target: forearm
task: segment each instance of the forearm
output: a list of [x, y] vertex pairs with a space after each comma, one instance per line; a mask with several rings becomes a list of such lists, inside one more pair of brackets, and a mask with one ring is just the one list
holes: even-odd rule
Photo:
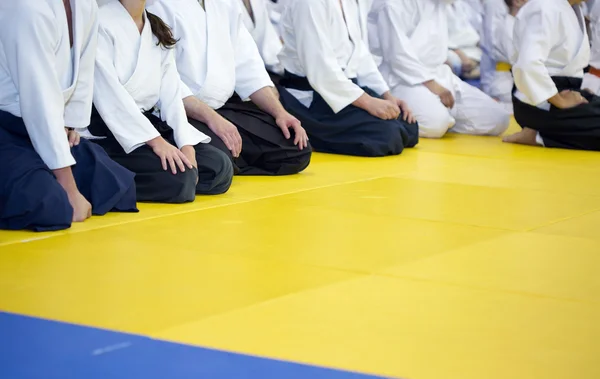
[[272, 89], [272, 87], [264, 87], [257, 91], [250, 96], [251, 101], [255, 104], [262, 110], [277, 119], [281, 114], [286, 112], [278, 98], [276, 97], [275, 93]]
[[78, 191], [76, 183], [72, 172], [71, 167], [66, 167], [59, 169], [53, 170], [53, 174], [54, 174], [58, 182], [68, 194], [73, 192]]
[[204, 123], [210, 125], [220, 116], [217, 112], [194, 96], [190, 96], [183, 99], [185, 110], [188, 117], [193, 119]]

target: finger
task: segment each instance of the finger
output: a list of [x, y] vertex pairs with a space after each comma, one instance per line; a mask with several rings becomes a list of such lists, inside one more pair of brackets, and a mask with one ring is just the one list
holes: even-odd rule
[[169, 156], [168, 159], [169, 165], [171, 169], [172, 174], [177, 174], [177, 167], [173, 157], [171, 156]]
[[[287, 125], [283, 123], [282, 122], [279, 126], [283, 133], [285, 138], [288, 139], [292, 136], [291, 135]], [[284, 125], [281, 125], [282, 124]]]
[[166, 170], [168, 169], [166, 156], [160, 156], [162, 167], [164, 171], [168, 171]]
[[85, 218], [91, 218], [92, 216], [92, 211], [91, 207], [89, 207], [87, 213], [87, 217]]
[[178, 155], [177, 154], [174, 158], [174, 160], [176, 164], [180, 171], [181, 172], [185, 172], [186, 166], [187, 165], [190, 169], [193, 167], [191, 163], [184, 163], [183, 159], [190, 161], [186, 158], [188, 157], [182, 157]]
[[240, 134], [236, 131], [235, 140], [236, 138], [237, 148], [237, 155], [238, 157], [241, 153], [243, 148], [243, 141]]
[[301, 144], [302, 136], [301, 132], [296, 128], [298, 127], [294, 127], [294, 145], [295, 145], [301, 148]]
[[224, 134], [221, 138], [221, 139], [229, 151], [231, 151], [233, 155], [235, 150], [235, 149], [232, 143], [231, 142], [228, 134]]
[[231, 152], [232, 156], [237, 159], [238, 153], [238, 149], [237, 142], [235, 138], [235, 136], [230, 133], [225, 136], [225, 141], [226, 145]]
[[178, 150], [178, 157], [181, 162], [180, 168], [183, 173], [185, 170], [185, 166], [189, 167], [190, 169], [194, 167], [193, 166], [191, 160], [182, 152]]
[[69, 146], [72, 147], [74, 146], [74, 133], [73, 133], [69, 131], [68, 134], [68, 136]]

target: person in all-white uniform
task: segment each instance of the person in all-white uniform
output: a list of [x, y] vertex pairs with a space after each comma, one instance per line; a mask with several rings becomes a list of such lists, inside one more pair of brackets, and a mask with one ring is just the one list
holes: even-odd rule
[[269, 14], [269, 17], [277, 32], [281, 39], [281, 35], [279, 26], [281, 18], [281, 14], [283, 10], [285, 1], [291, 1], [289, 0], [264, 0], [266, 1]]
[[581, 90], [584, 69], [590, 60], [590, 49], [585, 20], [578, 0], [528, 0], [518, 13], [514, 32], [515, 54], [512, 60], [516, 90], [513, 97], [515, 119], [523, 129], [518, 133], [505, 137], [505, 142], [559, 148], [590, 150], [600, 151], [600, 98], [586, 91]]
[[373, 54], [381, 58], [379, 69], [390, 86], [394, 95], [405, 100], [413, 111], [419, 124], [420, 137], [429, 138], [440, 138], [450, 131], [458, 133], [480, 135], [499, 135], [507, 129], [511, 115], [499, 104], [483, 92], [459, 79], [445, 63], [448, 46], [447, 17], [447, 1], [437, 0], [375, 0], [369, 19], [369, 35]]
[[525, 4], [525, 0], [488, 0], [485, 4], [484, 21], [484, 36], [482, 40], [484, 54], [481, 65], [481, 74], [482, 90], [493, 98], [499, 101], [503, 104], [512, 112], [512, 92], [514, 83], [511, 71], [510, 59], [513, 54], [513, 32], [516, 12]]
[[439, 2], [448, 4], [447, 11], [448, 41], [447, 62], [453, 70], [456, 75], [469, 79], [477, 79], [480, 75], [480, 70], [479, 66], [482, 58], [482, 51], [479, 45], [481, 38], [478, 29], [471, 24], [470, 20], [470, 16], [473, 11], [469, 5], [459, 0], [436, 0]]
[[233, 166], [227, 155], [209, 144], [210, 138], [192, 126], [188, 121], [182, 97], [182, 85], [175, 63], [173, 49], [176, 42], [169, 28], [160, 18], [145, 11], [146, 0], [122, 0], [110, 2], [99, 9], [99, 32], [95, 79], [94, 100], [95, 110], [90, 127], [92, 135], [106, 137], [96, 140], [114, 160], [135, 173], [138, 201], [150, 202], [179, 203], [194, 201], [196, 194], [212, 195], [225, 193], [231, 185], [233, 174]]
[[[195, 116], [195, 112], [187, 111], [192, 125], [212, 138], [211, 144], [225, 152], [234, 160], [235, 173], [246, 175], [286, 175], [299, 173], [309, 165], [312, 151], [305, 131], [299, 121], [285, 110], [280, 102], [255, 42], [243, 23], [239, 0], [149, 0], [147, 6], [148, 10], [160, 17], [172, 28], [174, 36], [178, 41], [175, 48], [177, 66], [182, 80], [190, 90], [183, 97], [194, 96], [215, 110], [228, 123], [213, 124]], [[226, 133], [232, 130], [241, 138], [241, 144], [231, 142]]]
[[269, 73], [276, 75], [283, 75], [283, 68], [279, 61], [278, 56], [283, 46], [279, 35], [270, 19], [269, 12], [267, 6], [268, 0], [238, 0], [242, 14], [244, 24], [252, 36], [257, 45], [261, 56]]
[[280, 83], [281, 100], [289, 111], [301, 120], [309, 135], [314, 148], [322, 152], [362, 156], [383, 156], [400, 154], [405, 147], [414, 147], [418, 142], [418, 127], [405, 103], [392, 95], [364, 41], [365, 34], [361, 13], [365, 6], [361, 0], [304, 0], [286, 2], [281, 24], [285, 43], [280, 59], [286, 71]]
[[600, 0], [587, 0], [587, 6], [588, 12], [587, 14], [589, 21], [591, 45], [591, 53], [589, 65], [591, 70], [583, 76], [582, 88], [596, 95], [600, 95]]
[[89, 124], [92, 105], [94, 66], [97, 36], [97, 6], [95, 1], [75, 0], [0, 0], [0, 161], [0, 229], [26, 229], [45, 231], [69, 228], [72, 222], [84, 221], [93, 214], [101, 215], [111, 211], [136, 211], [134, 174], [112, 161], [100, 147], [79, 136], [87, 134], [86, 129]]

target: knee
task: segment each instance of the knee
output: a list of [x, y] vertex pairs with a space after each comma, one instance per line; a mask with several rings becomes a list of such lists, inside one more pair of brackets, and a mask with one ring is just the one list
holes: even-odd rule
[[216, 162], [215, 178], [212, 184], [216, 194], [222, 194], [228, 191], [232, 183], [233, 178], [234, 174], [234, 170], [233, 163], [229, 156], [221, 151], [217, 151], [215, 160]]
[[212, 149], [209, 155], [202, 158], [211, 163], [209, 165], [203, 166], [198, 173], [198, 182], [196, 190], [197, 194], [216, 195], [226, 193], [231, 186], [234, 174], [234, 167], [231, 158], [226, 154], [220, 150], [216, 149]]
[[312, 148], [310, 144], [302, 150], [296, 149], [298, 148], [294, 146], [295, 151], [292, 153], [288, 153], [288, 158], [281, 162], [281, 165], [278, 174], [281, 175], [291, 175], [299, 173], [306, 169], [309, 165], [311, 160], [312, 154]]
[[193, 202], [195, 199], [195, 189], [197, 176], [195, 170], [187, 170], [184, 172], [180, 172], [175, 175], [169, 172], [165, 171], [164, 179], [162, 182], [163, 188], [159, 191], [163, 193], [159, 202], [170, 203], [180, 203]]
[[450, 114], [446, 109], [442, 112], [434, 112], [426, 117], [422, 117], [418, 120], [419, 124], [419, 136], [423, 138], [442, 138], [447, 132], [450, 128], [454, 126], [455, 122], [454, 118]]
[[509, 111], [504, 108], [500, 103], [499, 108], [495, 113], [495, 117], [493, 117], [495, 121], [493, 126], [491, 130], [489, 131], [489, 135], [496, 136], [503, 134], [508, 128], [510, 124], [511, 115]]
[[378, 132], [373, 134], [371, 138], [367, 137], [361, 144], [361, 153], [356, 155], [371, 157], [378, 157], [390, 155], [397, 155], [402, 153], [406, 144], [405, 139], [409, 138], [408, 134], [403, 130], [404, 126], [399, 120], [390, 120], [379, 124]]
[[40, 231], [60, 230], [69, 228], [72, 222], [73, 210], [65, 191], [47, 171], [40, 171], [27, 178], [25, 182], [15, 183], [7, 198], [6, 208], [3, 213], [7, 216], [5, 222], [8, 229], [17, 230], [26, 229]]

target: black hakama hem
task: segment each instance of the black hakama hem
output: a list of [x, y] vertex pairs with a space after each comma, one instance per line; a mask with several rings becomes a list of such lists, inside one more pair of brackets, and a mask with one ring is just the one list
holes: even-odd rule
[[[92, 121], [90, 127], [90, 131], [93, 135], [107, 137], [93, 141], [104, 149], [113, 160], [135, 173], [137, 200], [141, 202], [174, 203], [194, 202], [196, 194], [205, 195], [215, 195], [227, 192], [231, 185], [233, 174], [233, 168], [227, 156], [217, 149], [207, 144], [201, 143], [195, 146], [196, 156], [198, 167], [191, 170], [187, 169], [174, 175], [170, 170], [163, 170], [161, 160], [148, 145], [144, 145], [127, 154], [110, 131], [95, 108], [92, 113]], [[145, 115], [165, 140], [175, 146], [173, 130], [159, 118], [148, 112]]]
[[290, 129], [291, 137], [288, 141], [276, 123], [274, 118], [261, 110], [253, 102], [244, 102], [235, 95], [224, 106], [217, 110], [220, 115], [236, 126], [242, 139], [242, 150], [240, 156], [234, 159], [223, 141], [203, 123], [195, 120], [189, 120], [197, 129], [211, 137], [211, 144], [228, 155], [233, 163], [237, 175], [276, 176], [296, 174], [304, 170], [310, 163], [312, 151], [310, 145], [301, 150], [294, 144], [294, 131]]
[[[282, 103], [287, 110], [301, 121], [307, 132], [314, 149], [319, 152], [357, 156], [376, 157], [400, 154], [404, 148], [416, 146], [419, 140], [417, 123], [408, 123], [400, 119], [392, 120], [382, 120], [353, 105], [348, 106], [336, 114], [317, 92], [313, 91], [313, 100], [309, 108], [300, 103], [291, 93], [287, 91], [286, 87], [302, 90], [312, 90], [306, 78], [299, 77], [286, 72], [279, 88]], [[379, 97], [375, 92], [368, 88], [362, 88], [370, 96]]]
[[568, 90], [578, 91], [590, 102], [571, 109], [560, 109], [553, 106], [547, 111], [525, 103], [513, 96], [514, 112], [515, 119], [520, 126], [529, 128], [538, 131], [545, 147], [584, 150], [600, 151], [600, 97], [581, 90], [582, 79], [566, 77], [552, 77], [559, 91]]
[[[36, 152], [29, 138], [22, 118], [0, 111], [0, 177], [0, 229], [46, 231], [66, 229], [72, 225], [73, 211], [66, 193], [53, 174]], [[110, 211], [137, 212], [135, 194], [134, 174], [110, 159], [101, 148], [87, 140], [81, 139], [80, 144], [72, 148], [71, 151], [77, 163], [71, 168], [79, 191], [91, 203], [93, 215], [103, 215]]]

